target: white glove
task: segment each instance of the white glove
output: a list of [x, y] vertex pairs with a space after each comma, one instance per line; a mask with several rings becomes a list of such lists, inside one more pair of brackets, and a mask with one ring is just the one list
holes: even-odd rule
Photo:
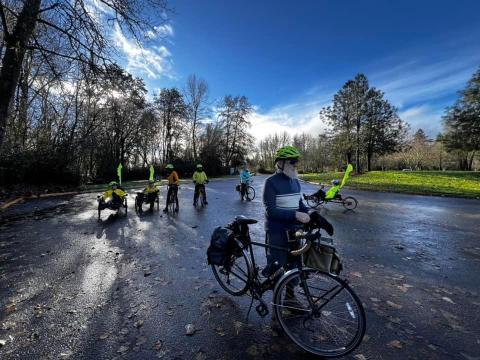
[[295, 215], [297, 220], [302, 223], [308, 223], [310, 220], [310, 216], [308, 214], [301, 212], [296, 212], [296, 214]]

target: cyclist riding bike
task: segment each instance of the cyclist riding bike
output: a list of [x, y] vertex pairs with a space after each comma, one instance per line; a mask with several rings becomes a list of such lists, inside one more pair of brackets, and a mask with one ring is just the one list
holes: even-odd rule
[[166, 206], [163, 212], [168, 212], [168, 206], [170, 197], [173, 192], [175, 200], [176, 201], [176, 205], [175, 212], [178, 212], [179, 210], [178, 191], [178, 187], [180, 183], [179, 177], [172, 164], [167, 164], [166, 168], [168, 176], [168, 189], [166, 201]]
[[149, 182], [147, 186], [143, 191], [143, 196], [139, 197], [139, 211], [142, 211], [142, 205], [144, 202], [149, 204], [150, 206], [150, 211], [152, 211], [159, 192], [158, 188], [155, 184], [154, 180], [149, 180]]
[[198, 199], [200, 191], [203, 191], [204, 204], [206, 205], [208, 204], [206, 195], [205, 184], [209, 182], [206, 174], [203, 170], [203, 165], [201, 164], [197, 164], [196, 169], [196, 170], [193, 175], [193, 181], [195, 185], [193, 204], [193, 206], [196, 206], [197, 204]]
[[[305, 224], [309, 223], [311, 218], [320, 219], [326, 222], [318, 213], [314, 212], [310, 214], [308, 209], [302, 200], [301, 193], [301, 186], [298, 179], [297, 166], [300, 156], [299, 150], [292, 146], [286, 146], [279, 149], [276, 155], [275, 164], [277, 169], [276, 173], [268, 178], [265, 182], [263, 197], [265, 212], [266, 244], [282, 248], [289, 248], [289, 233], [295, 232], [298, 222]], [[297, 259], [291, 259], [285, 251], [273, 248], [267, 249], [267, 265], [261, 273], [267, 277], [273, 274], [281, 267], [289, 269], [295, 267]], [[298, 302], [294, 292], [294, 287], [290, 286], [286, 291], [286, 298], [294, 307]]]
[[[241, 189], [240, 187], [241, 195], [241, 201], [243, 201], [247, 191], [247, 189], [248, 185], [249, 187], [251, 175], [252, 176], [247, 167], [247, 163], [245, 162], [242, 170], [240, 174], [240, 183]], [[251, 201], [250, 200], [247, 196], [247, 201]]]
[[120, 207], [123, 203], [126, 195], [125, 190], [121, 189], [116, 181], [111, 181], [108, 188], [100, 199], [99, 202], [99, 206], [100, 210], [107, 208], [111, 208], [115, 209]]
[[[327, 194], [323, 189], [323, 184], [322, 187], [315, 193], [310, 196], [323, 200], [325, 200]], [[334, 187], [338, 186], [340, 183], [340, 181], [336, 179], [335, 179], [331, 181], [332, 185], [331, 189], [335, 190]], [[329, 190], [329, 192], [331, 192], [333, 191]], [[336, 195], [335, 193], [334, 195]], [[338, 193], [338, 190], [337, 191]], [[332, 197], [333, 199], [333, 196]]]

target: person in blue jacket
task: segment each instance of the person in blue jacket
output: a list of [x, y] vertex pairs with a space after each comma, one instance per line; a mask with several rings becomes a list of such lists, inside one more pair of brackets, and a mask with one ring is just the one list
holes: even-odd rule
[[[265, 182], [263, 196], [263, 200], [265, 208], [265, 217], [266, 243], [276, 246], [288, 248], [288, 238], [287, 231], [294, 230], [297, 223], [308, 223], [310, 220], [308, 209], [302, 200], [301, 193], [301, 188], [296, 167], [300, 157], [300, 154], [296, 148], [292, 146], [288, 146], [278, 149], [275, 161], [277, 169], [276, 173], [268, 178]], [[275, 267], [286, 266], [288, 258], [288, 253], [284, 251], [271, 248], [267, 250], [267, 265], [262, 274], [267, 275], [275, 271]], [[275, 266], [275, 262], [279, 263]]]
[[247, 167], [247, 163], [245, 162], [242, 170], [240, 173], [240, 183], [241, 189], [240, 187], [241, 195], [241, 201], [243, 201], [245, 196], [246, 196], [247, 200], [248, 201], [252, 200], [247, 196], [246, 195], [248, 184], [249, 186], [251, 176], [252, 176]]
[[[330, 223], [313, 210], [309, 215], [309, 210], [303, 202], [301, 194], [301, 187], [298, 177], [297, 166], [300, 156], [299, 150], [292, 146], [286, 146], [279, 149], [277, 152], [275, 161], [277, 169], [276, 173], [268, 178], [265, 182], [263, 196], [265, 211], [266, 244], [276, 246], [283, 248], [289, 248], [288, 231], [294, 231], [296, 226], [300, 223], [314, 225], [324, 229], [331, 235], [333, 234], [333, 228]], [[261, 273], [266, 277], [271, 276], [279, 267], [290, 268], [295, 266], [294, 261], [299, 261], [300, 259], [290, 259], [288, 252], [273, 248], [267, 248], [267, 265]], [[285, 299], [295, 307], [303, 307], [295, 296], [294, 291], [294, 286], [287, 286]]]

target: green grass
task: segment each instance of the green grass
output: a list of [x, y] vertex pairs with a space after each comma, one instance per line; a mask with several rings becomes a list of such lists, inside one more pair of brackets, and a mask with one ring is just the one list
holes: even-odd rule
[[[445, 171], [414, 171], [410, 172], [394, 171], [373, 171], [359, 175], [352, 174], [346, 185], [351, 188], [365, 190], [396, 192], [419, 194], [453, 196], [475, 198], [480, 198], [480, 172]], [[314, 182], [328, 183], [333, 179], [342, 179], [343, 173], [333, 173], [309, 174], [305, 174], [301, 176], [303, 180]]]

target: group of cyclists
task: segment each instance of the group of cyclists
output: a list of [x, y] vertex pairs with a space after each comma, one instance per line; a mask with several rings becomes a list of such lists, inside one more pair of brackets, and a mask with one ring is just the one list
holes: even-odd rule
[[[108, 188], [99, 199], [99, 210], [102, 210], [106, 208], [115, 209], [120, 207], [124, 202], [126, 195], [126, 193], [116, 181], [109, 182]], [[179, 174], [175, 171], [173, 164], [166, 165], [168, 188], [165, 207], [162, 211], [167, 212], [170, 199], [174, 199], [176, 207], [174, 211], [179, 212], [178, 189], [180, 182]], [[200, 192], [203, 192], [203, 204], [207, 205], [205, 185], [209, 181], [202, 164], [197, 164], [196, 169], [193, 175], [193, 182], [195, 186], [193, 204], [195, 207], [197, 204]], [[150, 210], [153, 210], [155, 201], [157, 200], [160, 191], [152, 178], [148, 183], [147, 187], [140, 193], [139, 192], [138, 205], [139, 211], [142, 211], [142, 204], [146, 203], [150, 205]], [[248, 184], [248, 179], [244, 181]]]

